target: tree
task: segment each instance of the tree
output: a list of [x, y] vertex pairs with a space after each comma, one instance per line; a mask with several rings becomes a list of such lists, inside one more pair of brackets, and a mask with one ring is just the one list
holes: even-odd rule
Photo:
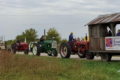
[[26, 30], [25, 31], [24, 33], [23, 31], [21, 35], [17, 35], [15, 39], [14, 40], [10, 40], [6, 41], [7, 45], [10, 45], [17, 42], [18, 39], [20, 38], [23, 43], [25, 40], [25, 36], [28, 44], [31, 42], [37, 41], [37, 36], [38, 38], [37, 31], [34, 31], [36, 30], [31, 28]]
[[19, 35], [15, 38], [18, 39], [20, 38], [22, 42], [23, 41], [24, 42], [26, 36], [27, 43], [33, 42], [36, 41], [37, 37], [38, 37], [37, 32], [38, 31], [34, 31], [36, 30], [31, 28], [26, 30], [24, 31], [26, 32], [22, 32], [22, 35]]
[[8, 43], [6, 44], [8, 45], [12, 44], [13, 41], [11, 40], [9, 40], [4, 42]]
[[54, 28], [50, 28], [48, 31], [46, 36], [46, 40], [51, 40], [51, 37], [54, 37], [58, 44], [59, 42], [60, 44], [61, 39], [60, 35], [56, 29]]
[[26, 38], [22, 35], [18, 35], [17, 37], [16, 35], [16, 41], [20, 38], [23, 43], [25, 39]]
[[64, 42], [68, 42], [68, 40], [67, 39], [63, 39], [59, 42], [61, 43]]
[[10, 45], [17, 42], [17, 40], [15, 39], [13, 40], [4, 41], [8, 44], [6, 45]]

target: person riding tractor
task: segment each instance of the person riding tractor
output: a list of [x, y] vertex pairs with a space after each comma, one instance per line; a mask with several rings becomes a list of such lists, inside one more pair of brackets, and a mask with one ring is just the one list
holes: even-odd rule
[[69, 36], [69, 42], [71, 42], [71, 47], [72, 47], [74, 43], [73, 40], [73, 32], [71, 32], [71, 34]]
[[14, 42], [11, 46], [11, 52], [15, 54], [17, 50], [18, 51], [24, 51], [24, 54], [28, 54], [29, 50], [28, 47], [28, 43], [26, 43], [22, 42], [20, 38], [19, 38], [15, 44]]
[[43, 34], [41, 38], [40, 37], [40, 42], [42, 46], [43, 46], [44, 39], [45, 41]]
[[46, 53], [49, 55], [47, 56], [52, 56], [57, 57], [58, 53], [56, 49], [57, 47], [57, 41], [53, 39], [49, 40], [45, 40], [44, 36], [42, 34], [42, 36], [38, 42], [36, 43], [34, 43], [33, 48], [33, 52], [32, 50], [34, 56], [35, 55], [40, 56], [41, 53]]
[[19, 47], [19, 44], [21, 41], [20, 37], [17, 41], [17, 47]]

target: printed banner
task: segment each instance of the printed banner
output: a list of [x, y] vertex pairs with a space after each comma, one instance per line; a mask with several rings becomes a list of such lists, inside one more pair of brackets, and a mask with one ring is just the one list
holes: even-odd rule
[[120, 37], [106, 37], [105, 40], [105, 49], [108, 50], [120, 50]]

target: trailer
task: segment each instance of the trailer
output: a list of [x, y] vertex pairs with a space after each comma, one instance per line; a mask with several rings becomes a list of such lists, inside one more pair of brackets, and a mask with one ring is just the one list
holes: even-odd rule
[[[120, 13], [117, 13], [113, 14], [101, 15], [96, 18], [86, 25], [88, 25], [88, 27], [90, 40], [89, 43], [89, 52], [93, 52], [96, 54], [94, 55], [98, 55], [101, 56], [101, 60], [104, 61], [110, 61], [113, 55], [120, 55], [120, 36], [116, 36], [116, 25], [119, 24], [120, 24]], [[112, 33], [112, 35], [108, 35], [108, 27]]]

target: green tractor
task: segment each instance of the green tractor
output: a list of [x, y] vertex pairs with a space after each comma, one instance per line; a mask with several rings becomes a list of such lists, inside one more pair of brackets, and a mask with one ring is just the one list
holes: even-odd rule
[[57, 57], [58, 54], [56, 49], [57, 47], [57, 41], [56, 41], [52, 39], [53, 40], [46, 40], [42, 43], [44, 44], [42, 46], [41, 42], [34, 43], [33, 48], [33, 52], [32, 50], [33, 54], [34, 55], [40, 56], [40, 54], [45, 52], [46, 54], [47, 52], [48, 56], [52, 56]]

